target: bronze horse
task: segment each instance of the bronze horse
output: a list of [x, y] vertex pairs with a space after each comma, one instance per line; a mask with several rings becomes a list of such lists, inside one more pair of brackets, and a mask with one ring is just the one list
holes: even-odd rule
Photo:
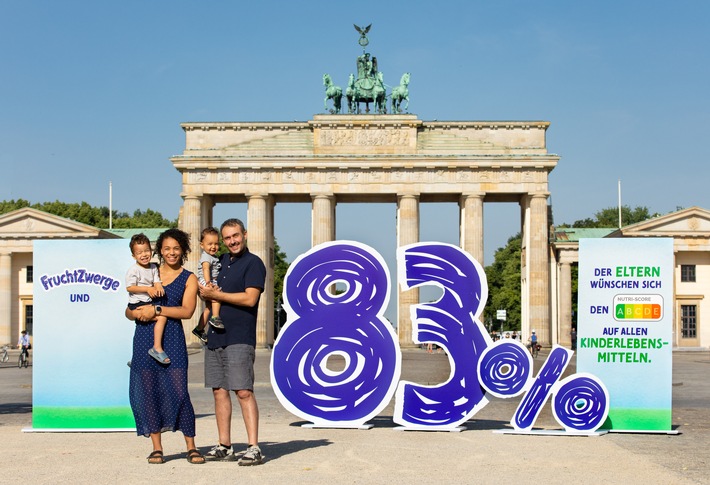
[[392, 113], [401, 113], [402, 109], [401, 105], [402, 101], [406, 101], [405, 110], [407, 110], [409, 101], [408, 85], [410, 81], [410, 73], [404, 73], [401, 78], [400, 85], [393, 88], [391, 97], [392, 103]]
[[333, 108], [330, 112], [338, 115], [341, 111], [342, 103], [342, 91], [341, 87], [334, 85], [331, 78], [329, 74], [323, 74], [323, 81], [326, 91], [326, 96], [324, 100], [324, 109], [328, 110], [327, 103], [329, 99], [333, 99]]

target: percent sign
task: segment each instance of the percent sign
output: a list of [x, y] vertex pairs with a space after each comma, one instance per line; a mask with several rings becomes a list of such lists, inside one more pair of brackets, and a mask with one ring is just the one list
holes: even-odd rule
[[573, 354], [571, 350], [555, 345], [536, 377], [532, 379], [533, 360], [526, 347], [520, 341], [500, 340], [486, 349], [482, 354], [478, 367], [479, 380], [482, 387], [495, 396], [501, 398], [510, 398], [526, 392], [510, 422], [517, 431], [530, 431], [542, 409], [550, 396], [554, 396], [552, 407], [554, 419], [568, 432], [594, 432], [603, 424], [607, 417], [609, 409], [609, 394], [602, 382], [593, 375], [585, 373], [574, 374], [560, 381], [560, 379]]

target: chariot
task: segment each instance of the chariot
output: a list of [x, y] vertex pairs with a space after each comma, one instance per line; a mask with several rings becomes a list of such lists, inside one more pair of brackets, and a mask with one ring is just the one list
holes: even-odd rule
[[[368, 115], [371, 111], [370, 103], [373, 105], [372, 110], [377, 114], [386, 114], [387, 86], [384, 82], [384, 74], [378, 70], [377, 58], [364, 51], [369, 42], [366, 36], [372, 25], [362, 28], [355, 25], [355, 29], [360, 33], [359, 45], [363, 47], [363, 54], [357, 57], [357, 78], [351, 72], [345, 94], [348, 114], [362, 114], [361, 104], [365, 103], [364, 112]], [[402, 77], [400, 85], [392, 89], [392, 113], [402, 113], [402, 101], [405, 101], [404, 110], [408, 109], [409, 96], [407, 86], [409, 82], [410, 74], [406, 72]], [[329, 74], [324, 74], [324, 84], [326, 88], [325, 109], [328, 110], [327, 102], [330, 98], [333, 102], [333, 107], [330, 112], [338, 115], [342, 110], [342, 99], [343, 93], [341, 88], [333, 84]]]

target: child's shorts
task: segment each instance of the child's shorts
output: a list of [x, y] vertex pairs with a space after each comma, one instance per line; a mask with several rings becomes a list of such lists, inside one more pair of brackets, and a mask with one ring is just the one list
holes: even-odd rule
[[137, 309], [137, 308], [148, 305], [152, 305], [153, 303], [149, 301], [150, 302], [148, 302], [128, 303], [128, 309], [133, 310]]

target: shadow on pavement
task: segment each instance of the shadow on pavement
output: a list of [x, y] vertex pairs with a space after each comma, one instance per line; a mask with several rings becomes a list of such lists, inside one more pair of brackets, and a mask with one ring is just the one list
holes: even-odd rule
[[15, 414], [32, 414], [32, 403], [6, 403], [4, 404], [0, 404], [0, 415]]
[[271, 442], [264, 442], [259, 445], [265, 458], [265, 460], [274, 461], [282, 457], [309, 449], [318, 448], [331, 445], [332, 441], [325, 439], [318, 439], [314, 440], [295, 440], [277, 443]]

